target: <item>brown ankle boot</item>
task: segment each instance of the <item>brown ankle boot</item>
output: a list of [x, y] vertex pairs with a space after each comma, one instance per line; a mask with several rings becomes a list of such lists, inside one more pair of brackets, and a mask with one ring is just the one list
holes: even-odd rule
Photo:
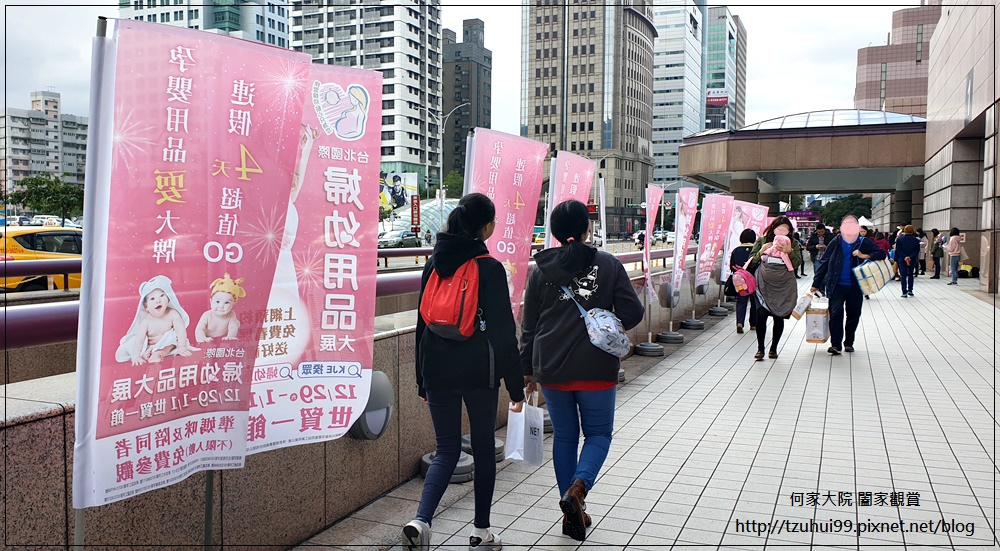
[[[592, 517], [588, 514], [584, 512], [585, 527], [592, 527]], [[564, 514], [561, 521], [563, 525], [563, 531], [564, 535], [568, 535], [567, 520]]]
[[584, 541], [586, 536], [586, 527], [590, 525], [588, 522], [588, 516], [585, 512], [585, 498], [588, 492], [584, 482], [577, 478], [560, 500], [560, 507], [564, 513], [563, 533], [578, 541]]

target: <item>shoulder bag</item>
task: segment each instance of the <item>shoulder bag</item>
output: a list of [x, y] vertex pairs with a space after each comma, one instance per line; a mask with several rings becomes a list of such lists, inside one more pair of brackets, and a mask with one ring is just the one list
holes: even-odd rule
[[600, 308], [593, 308], [587, 311], [577, 302], [569, 288], [565, 285], [560, 287], [578, 308], [585, 323], [589, 339], [594, 346], [606, 352], [619, 358], [626, 356], [631, 351], [632, 345], [621, 322], [611, 311]]

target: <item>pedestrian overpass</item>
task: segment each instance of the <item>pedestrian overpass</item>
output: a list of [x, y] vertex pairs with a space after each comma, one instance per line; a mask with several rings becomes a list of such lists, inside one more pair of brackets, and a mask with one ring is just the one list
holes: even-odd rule
[[729, 192], [737, 199], [769, 206], [772, 212], [778, 212], [778, 198], [792, 194], [840, 193], [894, 193], [892, 221], [898, 219], [919, 224], [922, 214], [926, 119], [912, 115], [851, 109], [818, 111], [789, 115], [757, 123], [737, 130], [723, 129], [708, 130], [686, 137], [679, 149], [678, 175], [686, 179]]

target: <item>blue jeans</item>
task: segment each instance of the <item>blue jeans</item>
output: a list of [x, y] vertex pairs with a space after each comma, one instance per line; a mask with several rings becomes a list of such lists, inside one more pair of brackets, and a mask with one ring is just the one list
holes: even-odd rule
[[[757, 315], [756, 303], [749, 294], [748, 296], [738, 296], [736, 300], [736, 309], [737, 323], [742, 325], [746, 319], [749, 319], [751, 325], [756, 325]], [[749, 303], [749, 318], [747, 318], [747, 309]]]
[[958, 278], [958, 268], [960, 261], [960, 256], [950, 256], [951, 281], [957, 283]]
[[[613, 432], [616, 388], [597, 391], [562, 391], [542, 386], [553, 429], [553, 462], [560, 495], [565, 494], [576, 478], [582, 480], [588, 490], [592, 488], [609, 451]], [[584, 438], [582, 449], [577, 456], [581, 428]]]
[[495, 434], [498, 403], [498, 388], [476, 388], [459, 390], [441, 389], [427, 389], [426, 394], [437, 443], [437, 451], [434, 459], [428, 470], [416, 518], [430, 524], [441, 499], [450, 482], [460, 456], [462, 429], [462, 403], [464, 399], [470, 422], [470, 432], [474, 463], [474, 492], [475, 510], [474, 525], [478, 528], [490, 528], [490, 511], [495, 486], [496, 468], [494, 432]]
[[899, 263], [899, 270], [902, 293], [905, 294], [913, 291], [914, 276], [916, 269], [916, 261], [912, 261], [911, 265], [907, 265], [905, 259]]
[[940, 277], [942, 262], [942, 257], [937, 257], [933, 257], [934, 269], [934, 277], [938, 278]]

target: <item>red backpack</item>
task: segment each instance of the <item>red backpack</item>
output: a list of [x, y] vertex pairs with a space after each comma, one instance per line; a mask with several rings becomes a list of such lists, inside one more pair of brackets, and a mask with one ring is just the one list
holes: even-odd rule
[[488, 255], [481, 255], [470, 259], [460, 266], [451, 277], [440, 277], [436, 270], [432, 271], [424, 288], [419, 308], [419, 312], [428, 329], [440, 337], [451, 340], [463, 341], [471, 338], [475, 331], [475, 321], [478, 311], [479, 271], [477, 259], [491, 257]]

